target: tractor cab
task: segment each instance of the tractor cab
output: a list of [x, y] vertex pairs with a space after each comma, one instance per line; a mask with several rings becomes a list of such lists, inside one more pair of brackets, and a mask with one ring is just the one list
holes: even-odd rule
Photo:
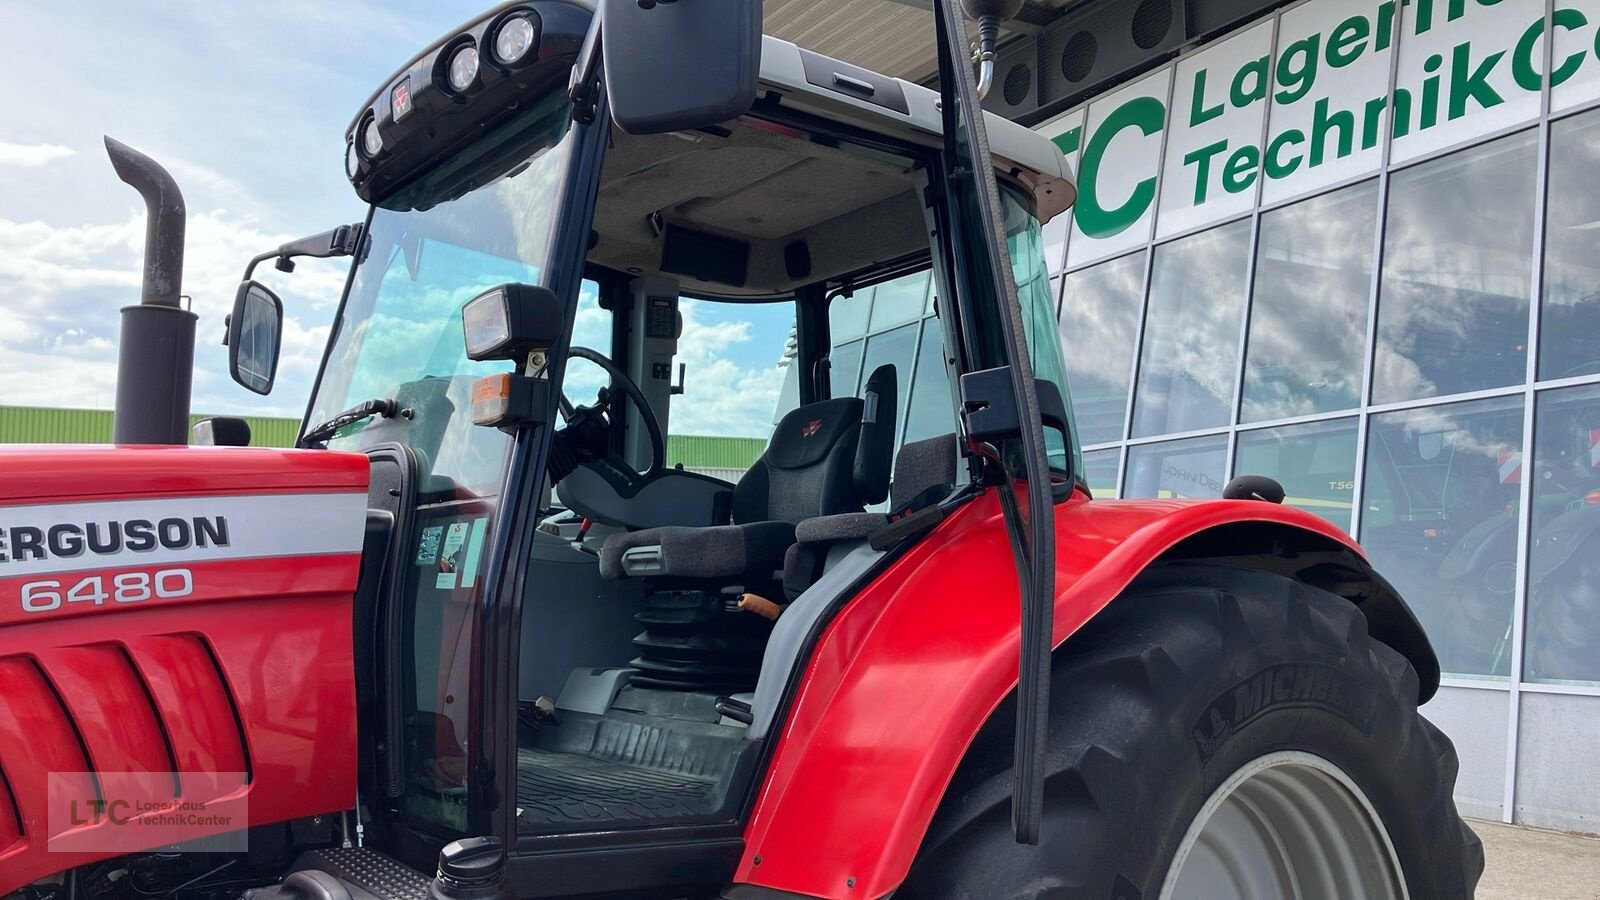
[[[939, 93], [760, 36], [760, 3], [730, 0], [513, 0], [455, 29], [404, 64], [360, 107], [347, 133], [346, 166], [367, 218], [253, 259], [229, 321], [229, 360], [240, 385], [265, 394], [277, 379], [284, 305], [253, 269], [303, 256], [353, 259], [296, 449], [157, 446], [14, 451], [1, 471], [10, 602], [0, 612], [0, 889], [38, 900], [310, 900], [648, 897], [747, 900], [1025, 896], [1470, 897], [1483, 853], [1452, 804], [1454, 749], [1416, 710], [1439, 686], [1440, 664], [1414, 615], [1349, 537], [1262, 477], [1237, 477], [1219, 501], [1089, 501], [1073, 430], [1040, 232], [1074, 200], [1062, 153], [1047, 138], [979, 111], [1001, 21], [1022, 0], [963, 0], [979, 27], [974, 69], [955, 0], [935, 0]], [[155, 162], [113, 143], [113, 161], [151, 206], [144, 303], [125, 309], [116, 428], [120, 443], [182, 444], [194, 319], [178, 302], [183, 206], [175, 184]], [[1529, 587], [1593, 606], [1588, 568], [1563, 568]], [[233, 804], [162, 831], [174, 804]], [[211, 445], [248, 443], [242, 421], [201, 429]], [[1586, 495], [1562, 535], [1592, 533]], [[249, 839], [221, 861], [204, 851], [225, 836]], [[1417, 432], [1417, 457], [1434, 466], [1438, 439]]]
[[[750, 60], [754, 90], [736, 115], [688, 122], [602, 89], [627, 20], [703, 14], [707, 4], [605, 6], [599, 26], [587, 3], [542, 0], [504, 4], [425, 49], [373, 94], [349, 128], [348, 172], [371, 215], [344, 240], [356, 259], [302, 430], [301, 446], [368, 454], [374, 477], [356, 635], [368, 834], [401, 859], [427, 870], [448, 841], [493, 834], [528, 861], [607, 845], [648, 847], [703, 838], [710, 866], [740, 833], [818, 636], [842, 604], [1009, 460], [1020, 469], [1018, 416], [996, 304], [961, 286], [976, 268], [976, 238], [962, 237], [964, 171], [949, 151], [939, 94], [765, 37]], [[987, 121], [999, 201], [994, 225], [1011, 261], [1002, 275], [1017, 297], [1029, 360], [1052, 412], [1046, 489], [1070, 495], [1077, 471], [1040, 230], [1074, 198], [1062, 155], [1045, 139], [1000, 118]], [[240, 384], [269, 389], [276, 348], [271, 290], [252, 281], [234, 318], [267, 330], [235, 347]], [[845, 324], [867, 293], [909, 285], [906, 340], [849, 345]], [[715, 473], [691, 470], [675, 454], [704, 435], [743, 439], [754, 452]], [[967, 421], [972, 409], [1011, 416], [990, 434]]]

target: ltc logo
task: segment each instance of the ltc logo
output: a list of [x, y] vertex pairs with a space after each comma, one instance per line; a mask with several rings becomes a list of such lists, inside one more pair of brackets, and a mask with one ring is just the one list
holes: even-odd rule
[[809, 438], [815, 436], [821, 429], [823, 423], [821, 419], [813, 419], [803, 426], [802, 431], [802, 437]]

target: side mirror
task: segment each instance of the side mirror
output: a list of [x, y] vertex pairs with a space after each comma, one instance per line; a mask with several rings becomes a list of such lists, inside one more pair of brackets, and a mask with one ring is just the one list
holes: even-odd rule
[[597, 21], [602, 30], [600, 38], [610, 110], [616, 125], [631, 134], [652, 134], [705, 127], [735, 118], [751, 109], [756, 96], [761, 54], [762, 3], [758, 0], [694, 0], [690, 2], [646, 2], [642, 0], [601, 0]]
[[279, 359], [283, 315], [281, 300], [269, 288], [249, 279], [240, 285], [228, 324], [229, 368], [235, 381], [250, 391], [264, 395], [272, 391]]
[[248, 422], [242, 418], [218, 416], [201, 419], [191, 427], [191, 444], [195, 446], [249, 446], [252, 434]]

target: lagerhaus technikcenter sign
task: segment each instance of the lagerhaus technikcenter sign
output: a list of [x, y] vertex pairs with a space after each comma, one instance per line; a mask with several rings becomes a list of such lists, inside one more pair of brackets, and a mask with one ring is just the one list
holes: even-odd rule
[[1546, 50], [1547, 10], [1543, 0], [1310, 0], [1231, 35], [1041, 126], [1073, 161], [1081, 185], [1066, 262], [1072, 268], [1246, 212], [1258, 204], [1269, 205], [1376, 172], [1383, 161], [1385, 132], [1390, 133], [1389, 163], [1393, 165], [1533, 120], [1539, 115], [1544, 74], [1550, 77], [1552, 113], [1600, 99], [1600, 0], [1557, 0], [1548, 24], [1555, 42]]

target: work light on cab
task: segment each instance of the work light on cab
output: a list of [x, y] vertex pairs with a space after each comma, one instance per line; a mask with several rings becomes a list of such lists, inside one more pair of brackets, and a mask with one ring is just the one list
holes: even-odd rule
[[536, 41], [537, 33], [535, 26], [526, 15], [519, 14], [506, 19], [500, 26], [495, 36], [494, 49], [496, 60], [505, 65], [515, 65], [526, 57]]
[[479, 52], [476, 46], [467, 42], [455, 50], [449, 60], [447, 78], [450, 89], [458, 93], [463, 93], [472, 87], [477, 81], [479, 73]]
[[383, 141], [378, 129], [377, 121], [375, 117], [368, 121], [362, 132], [362, 146], [368, 159], [377, 157], [383, 151]]
[[501, 359], [524, 361], [528, 353], [548, 349], [559, 332], [562, 319], [559, 301], [549, 289], [539, 286], [512, 283], [499, 286], [484, 292], [468, 302], [462, 310], [466, 355], [474, 361]]

